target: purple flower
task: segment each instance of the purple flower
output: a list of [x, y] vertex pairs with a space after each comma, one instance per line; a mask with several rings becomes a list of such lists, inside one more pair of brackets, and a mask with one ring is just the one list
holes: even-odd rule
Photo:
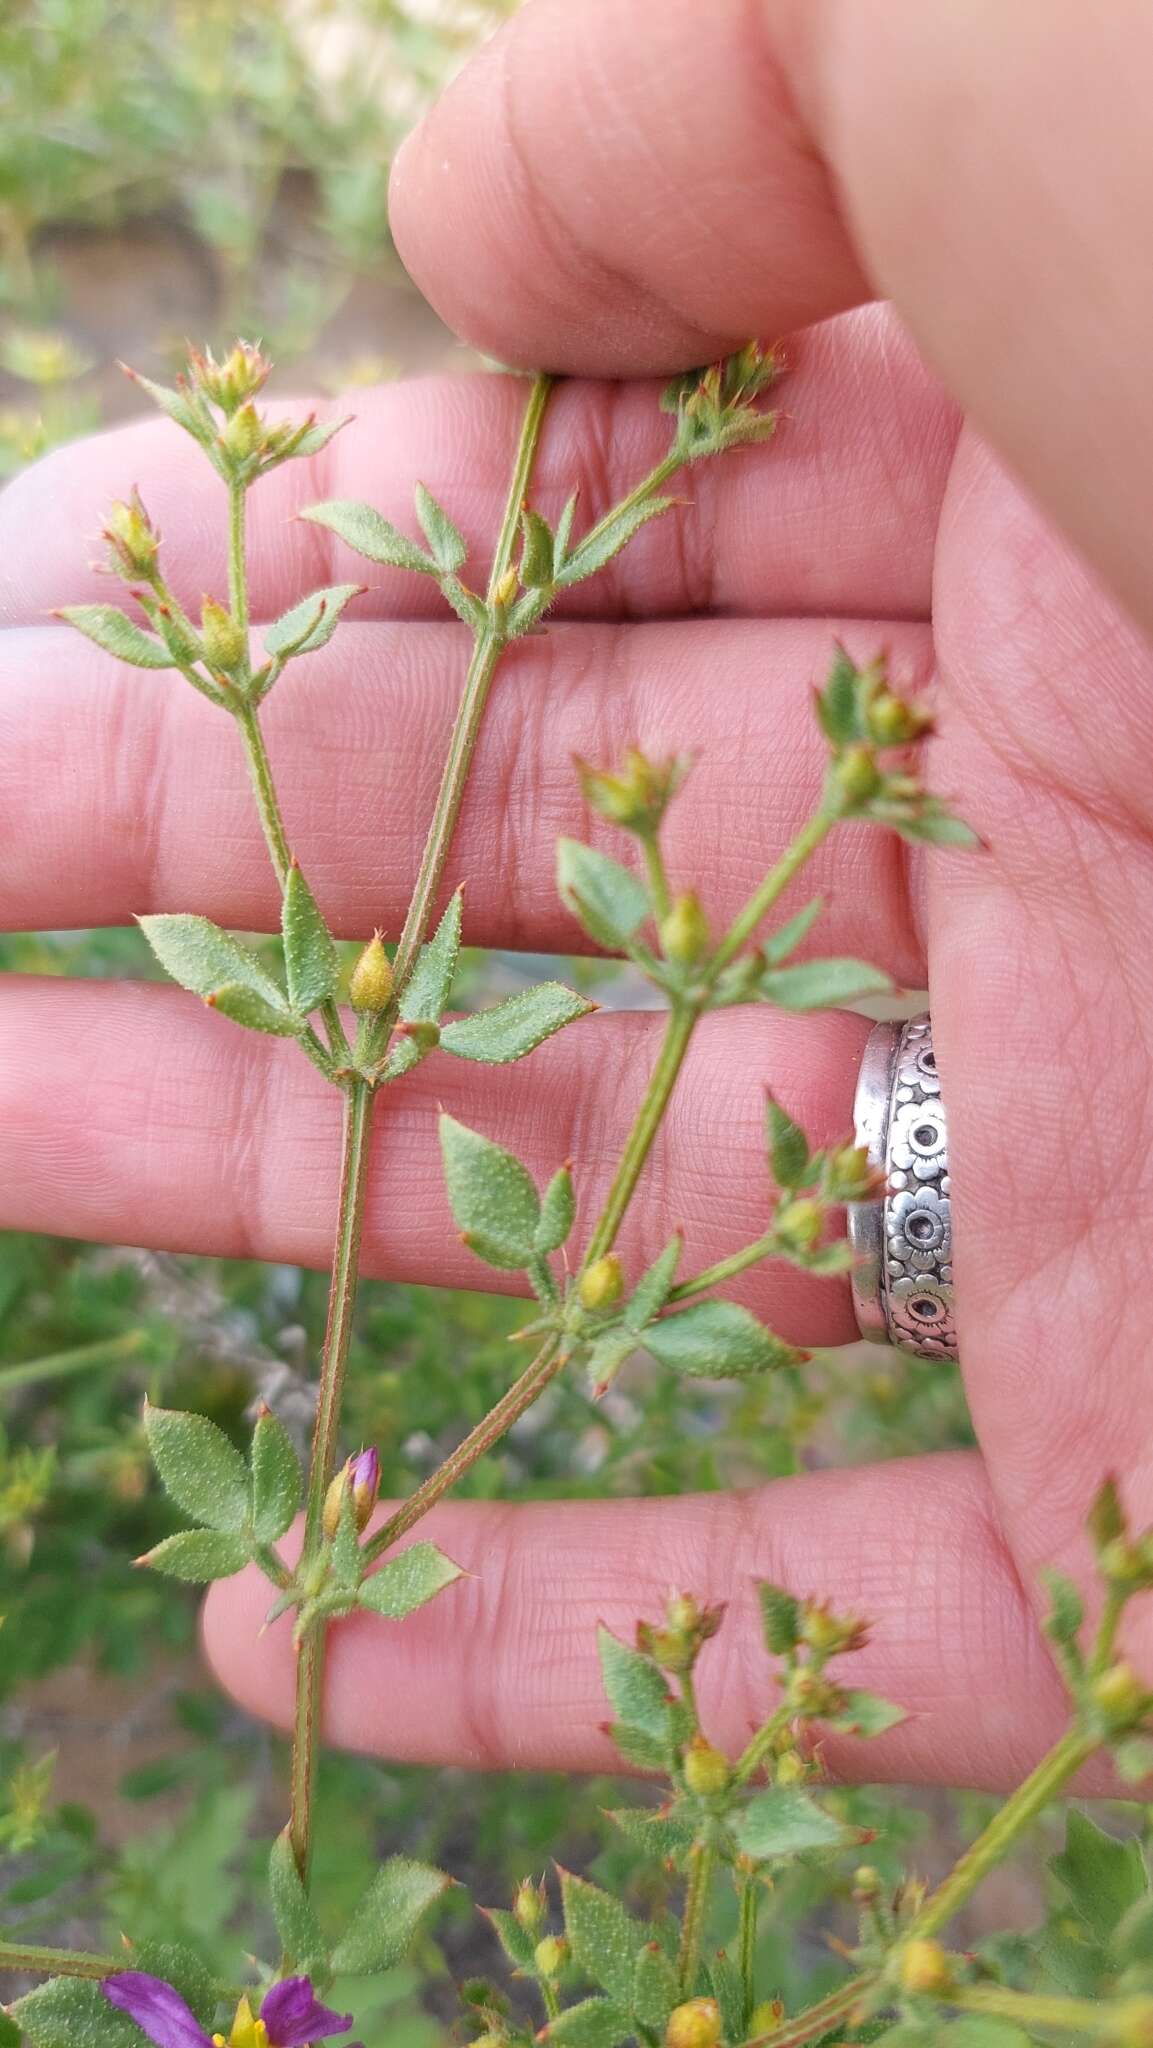
[[379, 1495], [380, 1487], [380, 1460], [375, 1446], [362, 1450], [349, 1461], [349, 1481], [352, 1487], [356, 1511], [357, 1530], [362, 1533], [367, 1526]]
[[[228, 2035], [208, 2035], [178, 1992], [165, 1981], [142, 1971], [125, 1971], [103, 1979], [102, 1990], [109, 2002], [126, 2013], [158, 2048], [306, 2048], [308, 2044], [349, 2030], [353, 2016], [339, 2014], [317, 2002], [310, 1979], [303, 1976], [284, 1979], [271, 1987], [263, 1998], [259, 2018], [254, 2018], [247, 1996], [241, 1999]], [[347, 2048], [359, 2048], [359, 2044], [347, 2044]]]

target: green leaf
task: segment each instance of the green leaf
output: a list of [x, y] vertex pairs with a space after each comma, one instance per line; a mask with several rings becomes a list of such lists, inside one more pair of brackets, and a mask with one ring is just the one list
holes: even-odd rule
[[1041, 1576], [1049, 1595], [1051, 1609], [1044, 1622], [1045, 1632], [1053, 1641], [1064, 1644], [1075, 1644], [1084, 1622], [1084, 1605], [1078, 1589], [1067, 1576], [1054, 1569], [1042, 1569]]
[[554, 541], [552, 532], [543, 517], [533, 510], [526, 508], [521, 513], [521, 526], [523, 541], [519, 578], [524, 586], [531, 589], [547, 587], [553, 582], [554, 562]]
[[735, 2042], [741, 2041], [750, 2031], [745, 2022], [746, 2009], [744, 1984], [740, 1968], [723, 1950], [708, 1959], [706, 1966], [709, 1986], [720, 2007], [725, 2036]]
[[301, 1023], [279, 998], [274, 1004], [242, 984], [231, 983], [222, 986], [205, 998], [211, 1008], [240, 1025], [266, 1034], [290, 1037], [300, 1034]]
[[766, 969], [758, 985], [761, 996], [780, 1007], [794, 1011], [808, 1011], [848, 1003], [867, 995], [892, 993], [894, 986], [890, 977], [878, 968], [850, 957], [835, 957], [791, 966]]
[[484, 601], [454, 576], [445, 574], [440, 583], [441, 593], [461, 620], [475, 633], [484, 629], [488, 620], [488, 612]]
[[250, 1515], [250, 1476], [244, 1459], [220, 1428], [202, 1415], [160, 1408], [145, 1402], [143, 1422], [151, 1456], [162, 1485], [174, 1503], [195, 1520], [214, 1530], [236, 1533], [248, 1530]]
[[540, 1213], [534, 1238], [534, 1250], [542, 1256], [555, 1252], [563, 1246], [571, 1232], [575, 1218], [575, 1198], [570, 1169], [565, 1165], [554, 1175], [546, 1188], [541, 1201]]
[[574, 1958], [583, 1972], [623, 2008], [628, 2011], [633, 1991], [637, 1955], [642, 1945], [654, 1938], [653, 1928], [634, 1921], [615, 1897], [562, 1869], [560, 1873], [566, 1932]]
[[593, 1399], [601, 1399], [617, 1373], [639, 1348], [642, 1341], [637, 1332], [623, 1322], [614, 1325], [593, 1340], [589, 1346], [587, 1356], [587, 1375], [590, 1394]]
[[590, 1997], [564, 2010], [556, 2019], [549, 2022], [537, 2037], [538, 2041], [556, 2044], [556, 2048], [618, 2048], [635, 2037], [629, 2016], [609, 1999]]
[[1125, 1913], [1112, 1931], [1110, 1946], [1113, 1954], [1122, 1964], [1153, 1964], [1153, 1895], [1145, 1893]]
[[757, 1590], [761, 1611], [764, 1640], [770, 1656], [778, 1657], [789, 1653], [800, 1641], [801, 1621], [800, 1603], [792, 1594], [769, 1582], [757, 1581]]
[[673, 1285], [683, 1246], [682, 1236], [677, 1232], [643, 1275], [623, 1311], [623, 1321], [627, 1329], [635, 1333], [641, 1332], [664, 1307]]
[[522, 1058], [569, 1023], [598, 1007], [558, 983], [545, 983], [509, 997], [493, 1007], [456, 1020], [444, 1026], [440, 1039], [441, 1047], [455, 1056], [488, 1064], [505, 1064]]
[[563, 902], [597, 943], [613, 953], [625, 950], [628, 942], [649, 913], [646, 891], [637, 877], [619, 863], [581, 842], [562, 837], [557, 844], [557, 886]]
[[352, 598], [362, 593], [364, 586], [359, 584], [341, 584], [317, 590], [285, 612], [263, 631], [265, 655], [286, 658], [303, 655], [320, 649], [332, 638], [344, 609]]
[[761, 950], [768, 965], [775, 966], [784, 961], [803, 941], [825, 907], [825, 898], [818, 896], [812, 899], [764, 942]]
[[[1033, 2038], [1017, 2024], [1004, 2019], [980, 2015], [964, 2015], [950, 2026], [946, 2037], [948, 2048], [1032, 2048]], [[882, 2038], [889, 2041], [893, 2038], [891, 2034]]]
[[298, 1015], [304, 1017], [334, 995], [339, 982], [340, 964], [336, 946], [304, 875], [294, 861], [289, 868], [282, 906], [282, 930], [289, 1003]]
[[291, 1846], [289, 1829], [285, 1828], [275, 1841], [270, 1854], [269, 1875], [271, 1905], [286, 1962], [291, 1970], [312, 1976], [327, 1966], [328, 1947], [308, 1894], [301, 1881]]
[[187, 390], [165, 386], [146, 377], [133, 369], [128, 372], [132, 383], [145, 392], [158, 408], [203, 446], [207, 444], [213, 433], [213, 427], [209, 419], [201, 415]]
[[598, 1627], [597, 1635], [602, 1681], [616, 1721], [640, 1730], [667, 1747], [670, 1739], [669, 1690], [665, 1677], [649, 1659], [617, 1638], [603, 1624]]
[[369, 506], [357, 502], [337, 500], [323, 503], [304, 509], [299, 516], [322, 526], [333, 532], [353, 550], [377, 563], [435, 576], [439, 573], [436, 562], [415, 543]]
[[22, 2036], [14, 2020], [0, 2013], [0, 2048], [20, 2048]]
[[641, 1730], [623, 1723], [609, 1723], [605, 1731], [624, 1760], [639, 1769], [666, 1772], [669, 1759], [667, 1741], [659, 1742]]
[[345, 1486], [341, 1493], [336, 1525], [331, 1540], [330, 1569], [333, 1582], [340, 1592], [354, 1596], [354, 1600], [359, 1600], [359, 1589], [364, 1568], [357, 1525], [355, 1500], [351, 1489]]
[[661, 1861], [680, 1861], [692, 1846], [695, 1838], [695, 1821], [680, 1816], [674, 1811], [667, 1813], [642, 1808], [606, 1809], [607, 1816], [631, 1842], [645, 1853]]
[[413, 1939], [421, 1918], [452, 1882], [443, 1872], [403, 1856], [392, 1857], [379, 1869], [330, 1959], [335, 1974], [373, 1974], [393, 1967], [403, 1958]]
[[605, 522], [600, 531], [591, 533], [577, 545], [561, 568], [556, 579], [558, 587], [568, 587], [599, 571], [620, 552], [643, 526], [677, 504], [678, 500], [668, 496], [657, 496], [627, 508]]
[[418, 519], [438, 567], [446, 573], [454, 573], [464, 564], [467, 554], [466, 543], [456, 526], [422, 483], [417, 482], [414, 495]]
[[567, 558], [578, 497], [578, 493], [574, 491], [566, 502], [556, 525], [553, 538], [554, 558], [554, 566], [558, 566]]
[[902, 817], [881, 813], [882, 821], [902, 838], [912, 842], [971, 850], [982, 846], [980, 835], [961, 819], [942, 809], [926, 808], [915, 816]]
[[845, 1705], [835, 1716], [823, 1717], [824, 1725], [832, 1731], [854, 1735], [861, 1738], [877, 1737], [909, 1718], [905, 1709], [879, 1696], [863, 1690], [851, 1689], [844, 1694]]
[[190, 2007], [198, 2021], [207, 2028], [213, 2019], [221, 1988], [199, 1954], [185, 1943], [146, 1939], [135, 1943], [130, 1964], [125, 1958], [125, 1967], [134, 1967], [162, 1978], [176, 1989]]
[[280, 1419], [265, 1406], [258, 1415], [254, 1429], [251, 1450], [252, 1496], [252, 1526], [255, 1541], [262, 1544], [274, 1543], [288, 1530], [300, 1504], [302, 1491], [301, 1467], [292, 1440]]
[[684, 1375], [720, 1378], [743, 1377], [799, 1362], [804, 1354], [785, 1344], [742, 1307], [725, 1300], [703, 1300], [650, 1325], [644, 1333], [644, 1345], [659, 1362]]
[[269, 1007], [284, 1009], [284, 998], [275, 981], [266, 973], [254, 956], [229, 934], [204, 917], [192, 914], [146, 915], [137, 921], [160, 964], [177, 983], [206, 999], [225, 986], [241, 985], [263, 999]]
[[804, 1133], [769, 1092], [766, 1102], [766, 1120], [771, 1170], [776, 1185], [783, 1190], [794, 1190], [801, 1183], [810, 1158], [808, 1141]]
[[677, 1976], [673, 1965], [658, 1943], [652, 1942], [642, 1947], [636, 1959], [633, 1991], [629, 2009], [638, 2022], [662, 2034], [671, 2012], [682, 2001]]
[[1140, 1842], [1136, 1838], [1120, 1839], [1106, 1832], [1073, 1806], [1067, 1811], [1065, 1849], [1049, 1862], [1049, 1870], [1067, 1893], [1073, 1907], [1095, 1940], [1106, 1946], [1123, 1915], [1149, 1891], [1149, 1876]]
[[803, 1851], [841, 1846], [847, 1839], [846, 1829], [797, 1786], [773, 1786], [755, 1797], [739, 1816], [734, 1830], [741, 1850], [757, 1859], [790, 1856]]
[[147, 669], [170, 669], [175, 665], [170, 651], [160, 639], [140, 629], [118, 608], [106, 605], [85, 605], [61, 608], [57, 614], [102, 649], [122, 661]]
[[464, 1575], [462, 1569], [429, 1541], [421, 1541], [410, 1546], [361, 1583], [359, 1594], [359, 1605], [389, 1619], [401, 1619], [428, 1602], [440, 1591]]
[[310, 425], [300, 434], [289, 452], [293, 458], [311, 457], [322, 451], [341, 430], [351, 422], [352, 415], [341, 419]]
[[1094, 1547], [1099, 1550], [1128, 1533], [1126, 1518], [1115, 1477], [1110, 1473], [1103, 1481], [1092, 1502], [1087, 1520], [1087, 1530]]
[[205, 1583], [232, 1576], [243, 1570], [252, 1559], [251, 1545], [244, 1537], [210, 1529], [198, 1529], [176, 1533], [158, 1544], [140, 1561], [149, 1568], [167, 1576], [194, 1583]]
[[521, 1927], [512, 1912], [501, 1909], [480, 1908], [481, 1913], [491, 1924], [509, 1961], [519, 1970], [532, 1969], [537, 1936]]
[[456, 969], [461, 937], [463, 890], [458, 888], [442, 916], [433, 937], [421, 947], [398, 1004], [398, 1015], [406, 1022], [438, 1023], [447, 1003]]
[[509, 1153], [442, 1112], [438, 1127], [452, 1214], [467, 1244], [486, 1262], [502, 1270], [526, 1269], [535, 1255], [535, 1237], [540, 1215], [540, 1201], [535, 1186], [525, 1168]]
[[844, 650], [838, 646], [825, 688], [815, 696], [818, 721], [826, 737], [836, 749], [864, 736], [859, 707], [859, 672]]
[[11, 2010], [31, 2048], [141, 2048], [142, 2034], [134, 2022], [107, 2002], [97, 1981], [55, 1977], [15, 2002]]

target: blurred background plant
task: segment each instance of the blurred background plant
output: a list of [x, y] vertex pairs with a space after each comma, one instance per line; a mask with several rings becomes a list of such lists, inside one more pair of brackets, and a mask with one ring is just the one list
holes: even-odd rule
[[[236, 331], [260, 334], [278, 361], [322, 389], [470, 361], [405, 281], [387, 238], [386, 185], [392, 152], [418, 110], [512, 0], [7, 0], [0, 16], [0, 475], [137, 405], [115, 358], [164, 376], [189, 337], [222, 347]], [[264, 1839], [280, 1818], [283, 1748], [209, 1691], [195, 1658], [195, 1598], [129, 1564], [174, 1525], [150, 1475], [138, 1420], [142, 1394], [210, 1415], [240, 1439], [251, 1404], [267, 1391], [305, 1437], [324, 1312], [324, 1278], [285, 1267], [162, 1255], [14, 1235], [0, 1241], [0, 1938], [106, 1946], [124, 1921], [230, 1960], [263, 1911]], [[969, 1441], [965, 1404], [953, 1369], [864, 1348], [731, 1389], [634, 1368], [599, 1407], [562, 1381], [468, 1481], [469, 1492], [527, 1497], [675, 1492], [756, 1482], [803, 1468]], [[416, 1771], [329, 1757], [318, 1856], [326, 1895], [357, 1897], [385, 1843], [446, 1866], [481, 1900], [498, 1900], [555, 1854], [646, 1907], [670, 1880], [602, 1819], [620, 1788], [529, 1776]], [[350, 1437], [380, 1446], [383, 1491], [405, 1492], [486, 1410], [507, 1376], [508, 1301], [368, 1282], [362, 1291], [347, 1407]], [[428, 2048], [446, 2041], [460, 1979], [499, 1969], [494, 1943], [459, 1892], [416, 1958], [354, 2000], [369, 2047]], [[850, 1933], [854, 1916], [844, 1871], [800, 1863], [781, 1878], [762, 1935], [764, 1969], [790, 2005], [815, 1996], [840, 1973], [824, 1937]], [[927, 1876], [942, 1873], [986, 1809], [975, 1799], [859, 1790], [836, 1795], [845, 1819], [878, 1832], [869, 1856], [887, 1881], [911, 1858]], [[0, 936], [0, 969], [98, 976], [157, 972], [135, 931]], [[1049, 1951], [1071, 1918], [1069, 1875], [1045, 1878], [1032, 1851], [983, 1894], [964, 1929], [971, 1939], [1047, 1917]], [[461, 993], [471, 1002], [540, 977], [539, 959], [466, 956]], [[638, 1000], [622, 970], [568, 961], [563, 973], [606, 1003]], [[1083, 1835], [1077, 1852], [1091, 1872], [1112, 1852]], [[1128, 1809], [1125, 1828], [1145, 1830], [1144, 1810]]]

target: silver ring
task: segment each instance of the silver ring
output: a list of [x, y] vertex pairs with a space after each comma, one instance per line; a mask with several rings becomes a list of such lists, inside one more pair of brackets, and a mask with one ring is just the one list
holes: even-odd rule
[[866, 1043], [855, 1099], [855, 1142], [867, 1148], [870, 1165], [885, 1176], [885, 1192], [873, 1200], [849, 1205], [847, 1230], [857, 1259], [851, 1280], [860, 1335], [927, 1358], [958, 1358], [954, 1313], [950, 1184], [946, 1119], [934, 1053], [931, 1020], [927, 1013], [903, 1024], [878, 1023]]

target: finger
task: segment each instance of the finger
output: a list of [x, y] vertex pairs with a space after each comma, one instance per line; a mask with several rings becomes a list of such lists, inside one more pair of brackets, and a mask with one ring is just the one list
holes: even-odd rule
[[[929, 610], [933, 533], [956, 428], [954, 414], [893, 322], [878, 308], [789, 344], [789, 371], [780, 393], [788, 417], [771, 443], [697, 466], [673, 486], [689, 502], [639, 535], [617, 562], [561, 601], [570, 615], [641, 616], [710, 609], [739, 614], [840, 612], [923, 618]], [[445, 617], [445, 604], [431, 579], [373, 566], [294, 514], [324, 498], [365, 499], [414, 535], [413, 482], [420, 478], [459, 523], [471, 548], [465, 578], [482, 588], [502, 512], [526, 389], [523, 380], [479, 375], [466, 379], [433, 378], [354, 393], [356, 423], [334, 440], [322, 459], [286, 464], [261, 483], [251, 499], [250, 575], [254, 618], [269, 620], [314, 588], [342, 579], [370, 584], [356, 617]], [[136, 484], [164, 538], [164, 571], [186, 605], [226, 592], [226, 517], [222, 486], [196, 445], [167, 420], [150, 419], [51, 453], [0, 494], [0, 622], [35, 623], [55, 605], [112, 600], [116, 586], [93, 568], [109, 503]], [[581, 383], [561, 386], [551, 400], [533, 484], [533, 502], [554, 518], [573, 489], [580, 490], [579, 531], [620, 497], [667, 452], [671, 425], [650, 385], [627, 388]]]
[[1044, 4], [927, 9], [915, 0], [888, 5], [722, 0], [703, 25], [694, 0], [537, 0], [461, 74], [396, 161], [390, 219], [405, 262], [449, 324], [503, 359], [595, 373], [664, 370], [702, 361], [754, 333], [770, 336], [879, 292], [891, 297], [948, 386], [1148, 623], [1153, 617], [1147, 566], [1153, 406], [1144, 339], [1153, 324], [1153, 247], [1131, 228], [1153, 177], [1153, 131], [1145, 116], [1144, 87], [1153, 55], [1153, 18], [1142, 0], [1122, 0], [1100, 21], [1084, 9]]
[[[594, 838], [616, 858], [630, 859], [626, 838], [588, 815], [572, 756], [614, 765], [638, 741], [657, 757], [687, 749], [698, 761], [687, 794], [670, 812], [665, 847], [674, 884], [698, 887], [718, 927], [730, 919], [817, 805], [827, 756], [812, 716], [808, 686], [825, 675], [837, 631], [866, 660], [886, 638], [898, 673], [915, 686], [926, 681], [931, 656], [927, 629], [810, 621], [697, 621], [622, 628], [584, 623], [558, 626], [512, 650], [488, 711], [452, 856], [448, 886], [465, 881], [468, 941], [533, 950], [580, 950], [587, 942], [555, 891], [555, 839], [563, 834]], [[0, 874], [0, 922], [7, 928], [60, 929], [126, 921], [149, 910], [196, 910], [237, 929], [278, 929], [280, 904], [234, 724], [180, 680], [118, 665], [63, 626], [0, 633], [0, 804], [6, 855]], [[352, 936], [399, 929], [422, 847], [461, 686], [461, 632], [452, 626], [349, 625], [280, 684], [264, 715], [292, 845], [334, 928]], [[910, 986], [924, 981], [923, 951], [910, 914], [902, 850], [895, 838], [857, 826], [837, 834], [805, 877], [804, 896], [827, 889], [831, 900], [817, 949], [865, 952]]]
[[[150, 985], [14, 980], [5, 983], [0, 1011], [0, 1227], [322, 1267], [329, 1265], [336, 1203], [337, 1094], [291, 1044], [242, 1031], [182, 992]], [[483, 1266], [460, 1242], [447, 1205], [436, 1133], [438, 1105], [512, 1149], [541, 1183], [569, 1156], [579, 1160], [580, 1243], [605, 1195], [659, 1044], [663, 1020], [652, 1013], [603, 1013], [580, 1021], [514, 1068], [482, 1068], [436, 1052], [411, 1076], [390, 1086], [375, 1127], [364, 1249], [367, 1272], [443, 1286], [518, 1288], [518, 1279]], [[764, 1090], [768, 1083], [820, 1143], [846, 1138], [865, 1021], [843, 1013], [803, 1019], [752, 1010], [720, 1013], [702, 1024], [655, 1150], [621, 1250], [636, 1274], [683, 1227], [686, 1276], [760, 1236], [767, 1229], [769, 1192], [763, 1132]], [[837, 1343], [855, 1334], [846, 1284], [775, 1267], [753, 1269], [736, 1291], [801, 1341]]]
[[[356, 1615], [332, 1629], [327, 1670], [326, 1733], [340, 1746], [411, 1762], [491, 1768], [606, 1770], [622, 1767], [602, 1727], [608, 1716], [595, 1647], [598, 1622], [630, 1641], [638, 1619], [659, 1620], [671, 1587], [730, 1604], [721, 1631], [703, 1652], [698, 1674], [703, 1723], [711, 1738], [735, 1755], [777, 1702], [757, 1612], [755, 1581], [762, 1578], [870, 1619], [869, 1645], [833, 1667], [844, 1684], [869, 1688], [906, 1707], [910, 1719], [880, 1739], [822, 1738], [822, 1757], [834, 1777], [1005, 1787], [1018, 1782], [1065, 1723], [1062, 1690], [1000, 1539], [980, 1462], [970, 1454], [950, 1454], [786, 1479], [747, 1494], [562, 1504], [448, 1503], [434, 1510], [419, 1526], [470, 1574], [402, 1624]], [[204, 1644], [215, 1675], [248, 1711], [287, 1728], [293, 1712], [294, 1666], [290, 1617], [259, 1633], [271, 1598], [268, 1582], [253, 1572], [213, 1587], [204, 1615]]]

